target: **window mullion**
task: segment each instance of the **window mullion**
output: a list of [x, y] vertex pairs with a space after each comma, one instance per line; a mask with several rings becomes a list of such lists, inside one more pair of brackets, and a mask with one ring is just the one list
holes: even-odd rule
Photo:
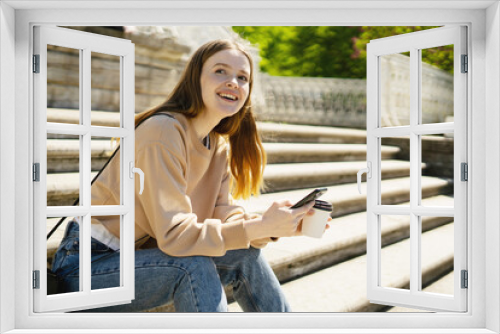
[[454, 123], [452, 122], [446, 122], [448, 123], [426, 124], [421, 124], [412, 129], [412, 133], [413, 132], [419, 135], [430, 135], [448, 133], [454, 133]]
[[411, 127], [407, 126], [399, 126], [395, 127], [379, 127], [373, 130], [372, 131], [374, 136], [378, 137], [379, 138], [390, 137], [407, 136], [412, 131]]
[[[120, 248], [122, 251], [120, 258], [120, 287], [129, 286], [124, 284], [128, 281], [127, 277], [131, 273], [127, 271], [125, 259], [130, 259], [124, 237], [128, 234], [125, 231], [126, 227], [124, 215], [120, 215], [120, 229], [121, 233], [120, 238]], [[124, 200], [127, 193], [124, 190], [129, 191], [125, 184], [127, 183], [125, 178], [129, 177], [124, 169], [126, 166], [130, 168], [125, 159], [128, 158], [128, 146], [126, 151], [125, 148], [120, 155], [120, 184], [120, 205], [128, 204], [128, 199]], [[127, 119], [124, 106], [124, 83], [126, 68], [125, 70], [123, 55], [120, 58], [120, 129], [125, 128], [125, 122]], [[129, 138], [123, 139], [123, 144], [129, 145]], [[135, 275], [135, 272], [131, 275]], [[134, 237], [135, 239], [135, 232]]]
[[379, 99], [380, 77], [378, 73], [380, 65], [380, 58], [371, 51], [371, 45], [368, 43], [367, 50], [368, 55], [367, 58], [367, 98], [373, 103], [367, 104], [367, 161], [372, 162], [372, 178], [367, 178], [367, 272], [367, 296], [372, 299], [380, 281], [380, 255], [379, 251], [380, 247], [379, 226], [379, 217], [373, 211], [374, 207], [380, 204], [380, 164], [378, 152], [380, 143], [380, 139], [373, 133], [380, 127], [380, 103]]
[[123, 140], [126, 147], [121, 153], [122, 165], [121, 172], [122, 188], [122, 205], [128, 210], [128, 214], [121, 216], [121, 228], [122, 234], [120, 239], [122, 252], [121, 259], [121, 284], [129, 294], [130, 298], [134, 299], [135, 273], [135, 262], [134, 241], [135, 237], [134, 218], [135, 214], [134, 199], [135, 194], [134, 187], [134, 181], [130, 176], [130, 163], [135, 164], [135, 132], [134, 134], [135, 125], [134, 116], [135, 112], [134, 87], [135, 83], [133, 70], [135, 65], [135, 60], [133, 48], [131, 52], [125, 55], [120, 58], [121, 74], [120, 80], [121, 84], [120, 106], [121, 122], [121, 128], [130, 133]]
[[415, 214], [414, 210], [420, 203], [419, 197], [421, 184], [420, 183], [420, 162], [419, 137], [414, 130], [418, 126], [420, 117], [420, 83], [421, 71], [419, 61], [421, 52], [417, 49], [410, 49], [410, 126], [411, 130], [410, 135], [410, 207], [411, 209], [410, 218], [410, 291], [413, 293], [419, 292], [421, 284], [420, 275], [421, 270], [420, 251], [420, 236], [419, 217]]
[[53, 123], [47, 122], [47, 133], [55, 134], [70, 135], [83, 135], [90, 132], [92, 136], [95, 136], [111, 138], [119, 138], [124, 137], [130, 135], [131, 131], [121, 128], [98, 126], [92, 126], [88, 125], [86, 126], [82, 125], [70, 124]]
[[[82, 125], [89, 130], [82, 137], [81, 143], [82, 147], [81, 152], [81, 170], [80, 188], [81, 190], [80, 199], [81, 204], [90, 208], [91, 202], [91, 134], [90, 130], [91, 122], [90, 116], [91, 110], [91, 50], [87, 48], [82, 50], [81, 79], [81, 104], [80, 106]], [[89, 211], [83, 217], [80, 227], [80, 257], [82, 270], [80, 270], [80, 281], [83, 285], [82, 290], [86, 293], [90, 293], [91, 289], [91, 217]]]

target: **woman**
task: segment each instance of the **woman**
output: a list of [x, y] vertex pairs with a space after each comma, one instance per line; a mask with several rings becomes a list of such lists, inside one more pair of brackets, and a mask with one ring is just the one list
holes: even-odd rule
[[[275, 202], [262, 216], [246, 214], [243, 208], [232, 204], [231, 190], [235, 197], [247, 198], [253, 194], [258, 194], [262, 183], [266, 156], [257, 132], [250, 99], [253, 72], [252, 59], [242, 46], [232, 41], [218, 40], [202, 45], [191, 58], [178, 84], [165, 102], [156, 108], [136, 115], [136, 164], [146, 175], [143, 195], [135, 195], [135, 232], [136, 236], [135, 273], [135, 299], [133, 303], [91, 310], [95, 312], [108, 311], [130, 312], [146, 310], [173, 301], [177, 312], [214, 312], [227, 311], [227, 302], [223, 286], [232, 285], [235, 299], [245, 311], [281, 312], [291, 311], [275, 276], [259, 249], [280, 237], [299, 235], [301, 218], [312, 208], [313, 202], [299, 209], [290, 209], [291, 203], [286, 200]], [[120, 217], [101, 216], [92, 218], [92, 289], [119, 286], [119, 255]], [[78, 223], [73, 221], [68, 226], [63, 240], [54, 259], [53, 271], [61, 278], [67, 291], [78, 291]], [[120, 202], [119, 151], [92, 185], [92, 205], [116, 205]]]

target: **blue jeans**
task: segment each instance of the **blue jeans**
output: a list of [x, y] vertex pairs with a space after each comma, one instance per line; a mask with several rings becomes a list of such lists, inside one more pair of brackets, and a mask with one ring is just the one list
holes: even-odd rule
[[[135, 299], [129, 304], [92, 309], [91, 312], [136, 312], [146, 310], [173, 302], [176, 312], [227, 312], [227, 300], [224, 290], [225, 286], [232, 285], [234, 298], [245, 312], [289, 312], [290, 308], [281, 289], [279, 282], [259, 249], [254, 248], [229, 251], [223, 256], [219, 257], [196, 256], [182, 257], [169, 256], [156, 248], [135, 251]], [[79, 291], [79, 225], [73, 221], [67, 225], [64, 237], [53, 259], [52, 271], [59, 276], [65, 292]], [[92, 251], [92, 276], [91, 289], [97, 289], [120, 286], [120, 253], [112, 250], [92, 237], [91, 245]]]

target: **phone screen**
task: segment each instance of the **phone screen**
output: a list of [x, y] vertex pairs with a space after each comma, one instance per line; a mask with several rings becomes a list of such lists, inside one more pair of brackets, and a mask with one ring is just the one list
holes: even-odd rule
[[291, 207], [292, 208], [297, 208], [301, 207], [306, 204], [312, 201], [317, 199], [325, 193], [328, 189], [326, 188], [319, 188], [317, 189], [316, 189], [307, 195]]

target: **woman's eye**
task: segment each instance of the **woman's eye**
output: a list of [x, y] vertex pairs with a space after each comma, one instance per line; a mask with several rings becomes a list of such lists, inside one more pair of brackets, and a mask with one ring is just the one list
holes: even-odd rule
[[215, 72], [215, 73], [224, 74], [225, 73], [224, 69], [217, 69]]
[[241, 76], [240, 75], [239, 80], [246, 81], [244, 82], [248, 81], [248, 78], [245, 76]]

